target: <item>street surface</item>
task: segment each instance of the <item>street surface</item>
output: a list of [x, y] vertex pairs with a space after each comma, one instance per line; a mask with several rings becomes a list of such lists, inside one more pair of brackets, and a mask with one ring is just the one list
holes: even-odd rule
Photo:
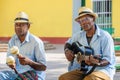
[[[67, 72], [68, 61], [65, 59], [64, 51], [63, 50], [63, 46], [65, 45], [57, 45], [59, 44], [53, 46], [55, 46], [55, 49], [47, 50], [46, 51], [47, 66], [46, 75], [46, 80], [58, 80], [58, 77], [62, 74], [66, 72]], [[6, 57], [6, 52], [0, 52], [0, 70], [10, 69], [5, 65]], [[117, 72], [115, 76], [114, 80], [120, 80], [120, 72]], [[120, 59], [118, 56], [117, 59]], [[117, 62], [119, 62], [118, 60]]]

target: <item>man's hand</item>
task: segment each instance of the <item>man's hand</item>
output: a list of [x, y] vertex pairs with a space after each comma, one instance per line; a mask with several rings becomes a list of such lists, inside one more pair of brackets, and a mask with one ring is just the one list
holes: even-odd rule
[[66, 49], [65, 50], [65, 55], [68, 61], [72, 61], [74, 59], [75, 55], [74, 55], [72, 50]]
[[23, 65], [28, 65], [32, 64], [32, 60], [28, 58], [21, 55], [17, 55], [17, 56], [19, 59], [20, 64]]
[[44, 71], [46, 70], [46, 67], [43, 63], [39, 62], [40, 63], [30, 60], [32, 59], [26, 58], [28, 57], [23, 56], [20, 54], [18, 55], [17, 56], [21, 65], [28, 65], [35, 69], [35, 70]]
[[16, 65], [14, 64], [9, 65], [7, 64], [11, 69], [15, 69], [16, 67]]
[[96, 64], [100, 63], [100, 60], [96, 58], [100, 58], [99, 54], [98, 56], [97, 54], [95, 59], [95, 57], [91, 55], [92, 56], [88, 56], [90, 57], [85, 59], [85, 63], [91, 66], [96, 65], [94, 64], [98, 65]]

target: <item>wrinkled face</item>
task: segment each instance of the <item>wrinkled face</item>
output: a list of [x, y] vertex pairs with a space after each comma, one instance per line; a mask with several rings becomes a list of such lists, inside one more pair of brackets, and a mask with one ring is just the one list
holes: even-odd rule
[[18, 22], [20, 23], [16, 23], [14, 24], [15, 28], [15, 31], [19, 38], [20, 37], [25, 36], [26, 35], [28, 30], [30, 26], [30, 24], [28, 23], [22, 23]]
[[82, 28], [83, 29], [86, 31], [90, 30], [93, 26], [94, 24], [94, 17], [93, 17], [89, 15], [85, 15], [81, 17], [77, 20], [77, 21], [80, 25]]

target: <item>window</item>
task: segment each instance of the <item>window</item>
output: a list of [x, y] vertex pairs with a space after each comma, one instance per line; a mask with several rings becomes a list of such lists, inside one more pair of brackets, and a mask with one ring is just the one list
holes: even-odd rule
[[98, 14], [98, 18], [97, 18], [96, 22], [100, 28], [101, 28], [108, 31], [111, 35], [112, 34], [114, 30], [113, 31], [112, 24], [112, 0], [93, 0], [93, 11]]

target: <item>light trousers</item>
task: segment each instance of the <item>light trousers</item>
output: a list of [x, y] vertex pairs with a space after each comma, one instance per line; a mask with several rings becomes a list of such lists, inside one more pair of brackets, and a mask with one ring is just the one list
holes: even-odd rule
[[68, 72], [61, 75], [58, 80], [111, 80], [109, 76], [104, 73], [99, 71], [95, 71], [88, 75], [83, 79], [82, 76], [82, 71], [78, 70], [75, 70]]

